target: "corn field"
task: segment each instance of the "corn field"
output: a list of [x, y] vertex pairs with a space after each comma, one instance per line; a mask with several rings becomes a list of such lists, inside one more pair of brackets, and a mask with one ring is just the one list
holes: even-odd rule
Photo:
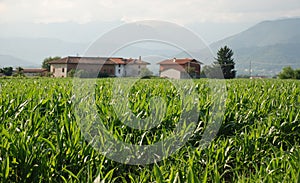
[[[179, 182], [300, 182], [300, 82], [295, 80], [226, 80], [227, 97], [224, 103], [224, 114], [222, 115], [221, 126], [213, 139], [207, 146], [203, 147], [200, 142], [204, 131], [210, 118], [209, 113], [213, 97], [208, 93], [213, 92], [208, 86], [209, 81], [204, 79], [194, 80], [195, 84], [192, 89], [197, 91], [198, 102], [196, 107], [198, 112], [197, 126], [190, 137], [181, 148], [168, 157], [160, 161], [145, 165], [132, 165], [116, 162], [105, 156], [87, 140], [83, 133], [84, 127], [77, 121], [76, 106], [81, 104], [74, 100], [73, 85], [72, 79], [33, 78], [29, 79], [7, 78], [0, 80], [0, 182], [95, 182], [99, 180], [103, 182]], [[128, 92], [128, 106], [134, 115], [145, 117], [150, 115], [150, 97], [158, 96], [166, 101], [161, 107], [165, 113], [161, 122], [149, 130], [141, 130], [133, 129], [123, 124], [111, 104], [115, 94], [111, 84], [115, 78], [93, 80], [96, 92], [94, 97], [97, 111], [104, 127], [112, 134], [114, 138], [128, 143], [148, 145], [158, 142], [172, 134], [181, 113], [181, 99], [178, 95], [178, 91], [165, 79], [147, 79], [139, 80]]]

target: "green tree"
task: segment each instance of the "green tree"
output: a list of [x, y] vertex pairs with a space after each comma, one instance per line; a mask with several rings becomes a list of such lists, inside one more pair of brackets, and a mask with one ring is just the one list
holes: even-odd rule
[[214, 62], [215, 65], [219, 65], [222, 71], [224, 78], [227, 79], [235, 78], [236, 72], [234, 69], [235, 67], [235, 63], [233, 57], [233, 52], [229, 47], [225, 46], [221, 48], [220, 48], [217, 54], [216, 62]]
[[289, 65], [288, 67], [284, 67], [280, 73], [279, 73], [278, 77], [281, 79], [294, 79], [295, 77], [295, 72]]
[[224, 77], [221, 70], [220, 66], [216, 64], [211, 65], [213, 66], [208, 65], [203, 67], [202, 70], [202, 77], [207, 78], [224, 78]]
[[149, 77], [153, 75], [153, 72], [151, 71], [147, 68], [142, 68], [140, 72], [140, 76], [143, 77]]
[[13, 72], [13, 68], [11, 67], [3, 67], [5, 68], [1, 69], [1, 73], [2, 73], [7, 76], [11, 76]]
[[48, 57], [44, 59], [42, 64], [42, 68], [47, 69], [48, 72], [50, 72], [50, 66], [49, 62], [52, 61], [57, 60], [62, 58], [58, 56], [54, 56], [56, 57]]
[[67, 74], [68, 77], [74, 77], [76, 72], [76, 70], [75, 69], [71, 69]]
[[23, 70], [25, 70], [21, 67], [17, 67], [16, 70], [16, 74], [15, 72], [14, 76], [24, 76]]
[[300, 69], [296, 69], [295, 71], [294, 69], [294, 78], [296, 79], [300, 79]]

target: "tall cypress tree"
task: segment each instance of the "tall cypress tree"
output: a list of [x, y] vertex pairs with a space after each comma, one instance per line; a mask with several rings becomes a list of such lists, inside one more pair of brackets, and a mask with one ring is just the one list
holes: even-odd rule
[[217, 54], [216, 62], [214, 62], [215, 64], [220, 66], [223, 73], [225, 79], [228, 79], [235, 78], [236, 72], [234, 69], [235, 67], [235, 63], [233, 57], [233, 52], [229, 47], [225, 46], [221, 48], [220, 48]]

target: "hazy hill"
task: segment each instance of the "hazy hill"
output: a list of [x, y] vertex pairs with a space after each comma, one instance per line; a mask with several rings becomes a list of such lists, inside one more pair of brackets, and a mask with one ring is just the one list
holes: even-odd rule
[[45, 24], [41, 23], [0, 23], [0, 28], [1, 26], [0, 32], [1, 38], [14, 38], [18, 37], [29, 38], [42, 38], [40, 37], [49, 38], [53, 38], [69, 42], [89, 42], [93, 41], [104, 33], [117, 26], [123, 23], [118, 21], [112, 22], [93, 22], [84, 24], [80, 24], [72, 22], [52, 23]]
[[245, 31], [212, 44], [213, 48], [216, 45], [225, 44], [225, 43], [229, 45], [237, 48], [241, 48], [257, 46], [265, 46], [277, 44], [292, 43], [300, 43], [300, 18], [295, 18], [293, 19], [288, 19], [269, 21], [265, 21], [261, 22], [250, 28]]
[[[11, 58], [18, 58], [20, 62], [20, 65], [28, 65], [28, 63], [32, 63], [29, 65], [40, 65], [45, 57], [54, 56], [61, 56], [81, 54], [83, 53], [87, 46], [87, 44], [79, 43], [75, 43], [64, 41], [58, 39], [44, 38], [0, 38], [0, 55], [6, 55], [6, 57], [0, 57], [0, 64], [7, 64], [9, 65], [13, 62], [9, 60], [17, 60]], [[16, 63], [19, 61], [12, 61]], [[21, 62], [22, 59], [25, 62]]]
[[[83, 55], [88, 47], [91, 41], [99, 36], [109, 27], [105, 24], [90, 24], [79, 26], [73, 23], [68, 24], [50, 25], [18, 25], [16, 28], [11, 25], [1, 25], [0, 36], [0, 66], [31, 66], [36, 65], [40, 66], [45, 57], [54, 56]], [[272, 76], [278, 73], [282, 68], [289, 65], [296, 68], [300, 68], [300, 18], [287, 19], [268, 21], [264, 21], [253, 26], [242, 32], [211, 44], [210, 47], [215, 54], [220, 47], [227, 45], [233, 49], [238, 74], [249, 74], [250, 60], [252, 63], [253, 74], [268, 75]], [[119, 56], [130, 57], [137, 57], [141, 55], [144, 58], [150, 55], [157, 55], [163, 58], [164, 57], [188, 57], [192, 56], [199, 59], [205, 63], [212, 63], [214, 55], [207, 50], [199, 50], [204, 47], [198, 44], [194, 46], [191, 42], [190, 48], [186, 50], [189, 54], [185, 53], [181, 53], [162, 46], [149, 47], [149, 45], [136, 45], [118, 51]], [[149, 57], [147, 61], [153, 60], [153, 64], [157, 60]], [[188, 39], [181, 35], [176, 35], [177, 37]], [[121, 39], [123, 35], [117, 35]], [[108, 45], [100, 45], [104, 48]], [[223, 25], [227, 27], [232, 25]], [[15, 34], [20, 37], [14, 37]], [[20, 29], [20, 26], [25, 28]]]
[[18, 58], [8, 55], [0, 55], [0, 68], [7, 67], [12, 67], [14, 68], [19, 66], [22, 67], [41, 67], [41, 64], [36, 64], [23, 59]]
[[252, 63], [253, 74], [269, 75], [273, 75], [279, 72], [284, 67], [289, 65], [293, 67], [300, 67], [300, 18], [295, 18], [291, 19], [286, 19], [270, 21], [266, 21], [259, 23], [252, 27], [240, 33], [214, 43], [210, 46], [215, 53], [221, 46], [228, 45], [235, 53], [236, 66], [238, 70], [238, 74], [245, 74], [249, 73], [248, 69], [250, 68], [250, 60]]

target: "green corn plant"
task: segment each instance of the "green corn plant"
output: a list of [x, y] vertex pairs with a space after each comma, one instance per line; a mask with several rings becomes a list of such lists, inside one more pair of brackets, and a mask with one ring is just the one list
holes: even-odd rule
[[[83, 94], [85, 87], [94, 86], [95, 95], [83, 98], [88, 104], [94, 100], [95, 104], [94, 108], [98, 116], [95, 118], [86, 113], [88, 118], [101, 120], [102, 124], [91, 121], [83, 125], [79, 124], [76, 108], [80, 103], [74, 95], [72, 79], [36, 78], [28, 79], [10, 78], [0, 80], [0, 182], [94, 182], [98, 180], [104, 182], [244, 182], [299, 182], [300, 178], [299, 166], [300, 162], [300, 82], [295, 80], [282, 81], [269, 79], [261, 80], [251, 80], [239, 79], [226, 81], [227, 97], [223, 99], [224, 115], [220, 116], [222, 124], [213, 140], [205, 147], [201, 145], [204, 132], [212, 118], [210, 111], [212, 104], [218, 100], [215, 89], [209, 88], [209, 79], [193, 80], [195, 86], [191, 86], [183, 80], [171, 82], [164, 79], [139, 80], [132, 84], [133, 78], [125, 78], [120, 81], [125, 85], [130, 85], [129, 89], [114, 90], [112, 83], [119, 81], [115, 78], [97, 79], [85, 79], [81, 89]], [[116, 162], [104, 156], [86, 139], [85, 132], [91, 130], [93, 134], [99, 137], [98, 128], [106, 128], [108, 133], [115, 139], [131, 144], [142, 145], [151, 145], [172, 136], [182, 114], [195, 108], [200, 114], [192, 135], [182, 147], [165, 159], [150, 165], [128, 165]], [[155, 122], [152, 129], [146, 130], [135, 129], [125, 125], [126, 121], [136, 119], [148, 119]], [[174, 86], [176, 82], [181, 83], [185, 92], [196, 91], [197, 96], [187, 96], [188, 105], [182, 105], [182, 93]], [[124, 106], [115, 105], [116, 101], [123, 101], [129, 107], [125, 110]], [[88, 111], [92, 107], [82, 102], [82, 106]], [[124, 101], [120, 96], [125, 96], [129, 99]], [[153, 112], [160, 115], [151, 117]], [[129, 110], [133, 115], [126, 115]], [[193, 106], [196, 97], [198, 102]], [[161, 105], [154, 105], [150, 102], [157, 103]]]

